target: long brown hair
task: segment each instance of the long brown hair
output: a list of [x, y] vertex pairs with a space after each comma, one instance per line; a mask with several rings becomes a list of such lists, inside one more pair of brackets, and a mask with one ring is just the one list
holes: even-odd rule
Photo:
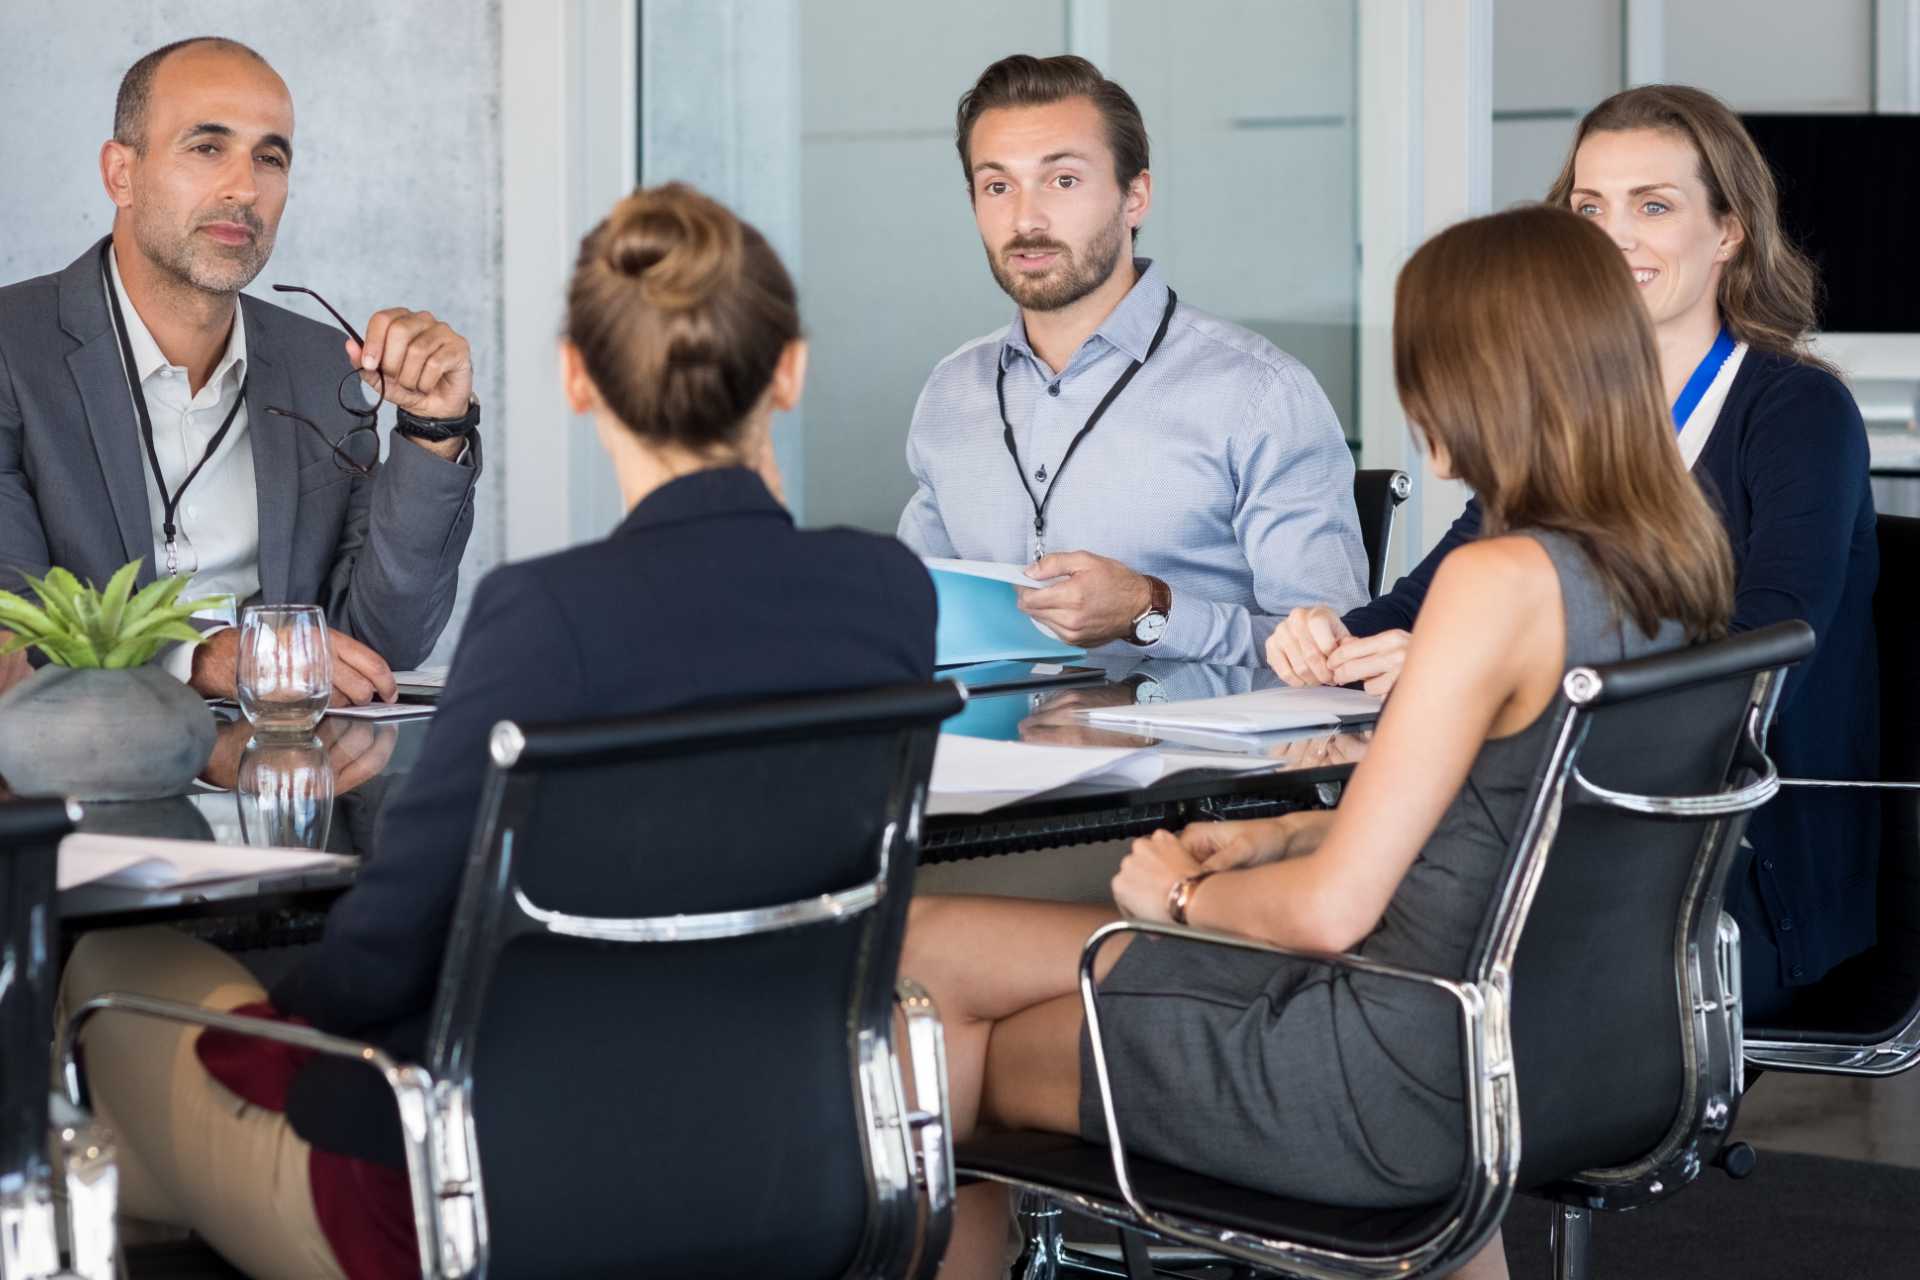
[[783, 350], [801, 333], [796, 293], [789, 274], [761, 233], [714, 200], [679, 182], [633, 191], [583, 238], [568, 292], [566, 336], [581, 353], [587, 372], [612, 412], [642, 439], [706, 452], [734, 443], [745, 420], [769, 386]]
[[1567, 208], [1574, 185], [1575, 160], [1581, 143], [1592, 133], [1654, 129], [1677, 135], [1690, 143], [1698, 159], [1698, 172], [1715, 218], [1738, 220], [1745, 238], [1723, 270], [1717, 296], [1721, 316], [1735, 337], [1763, 350], [1826, 367], [1808, 351], [1807, 338], [1816, 325], [1821, 286], [1816, 268], [1786, 235], [1780, 224], [1776, 183], [1769, 166], [1735, 113], [1717, 97], [1693, 86], [1644, 85], [1616, 93], [1590, 110], [1580, 122], [1560, 173], [1545, 199], [1550, 204]]
[[1731, 610], [1734, 574], [1725, 531], [1680, 458], [1664, 398], [1652, 325], [1622, 256], [1603, 230], [1563, 208], [1529, 206], [1457, 224], [1433, 237], [1410, 259], [1397, 281], [1393, 333], [1395, 381], [1410, 422], [1448, 456], [1454, 474], [1474, 490], [1482, 503], [1488, 536], [1523, 527], [1558, 530], [1578, 540], [1595, 566], [1619, 614], [1651, 634], [1662, 618], [1680, 622], [1692, 639], [1723, 635]]

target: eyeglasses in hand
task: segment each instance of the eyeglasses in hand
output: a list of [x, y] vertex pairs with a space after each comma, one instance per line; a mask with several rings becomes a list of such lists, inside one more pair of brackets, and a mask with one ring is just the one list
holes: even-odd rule
[[[342, 410], [362, 422], [336, 440], [321, 427], [303, 415], [284, 408], [268, 406], [265, 412], [301, 423], [327, 443], [337, 466], [353, 475], [370, 476], [376, 468], [379, 457], [379, 440], [376, 427], [378, 411], [384, 403], [384, 375], [376, 370], [371, 385], [363, 378], [360, 370], [354, 369], [344, 377], [337, 388], [336, 398]], [[320, 294], [304, 286], [273, 284], [274, 291], [306, 294], [319, 302], [356, 343], [364, 348], [364, 338]], [[370, 385], [376, 398], [370, 407], [365, 396]]]

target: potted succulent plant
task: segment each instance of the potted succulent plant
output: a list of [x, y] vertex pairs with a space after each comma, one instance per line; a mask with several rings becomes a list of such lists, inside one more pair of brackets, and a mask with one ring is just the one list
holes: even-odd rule
[[42, 579], [24, 574], [39, 603], [0, 590], [0, 628], [13, 634], [0, 656], [32, 647], [46, 656], [48, 664], [0, 697], [0, 775], [17, 795], [61, 795], [84, 800], [141, 800], [182, 793], [206, 762], [216, 737], [213, 717], [199, 696], [159, 667], [148, 665], [162, 646], [172, 642], [199, 644], [204, 637], [187, 621], [195, 612], [224, 603], [221, 597], [179, 601], [186, 579], [164, 578], [135, 593], [132, 588], [141, 562], [135, 559], [116, 573], [102, 592], [56, 566]]

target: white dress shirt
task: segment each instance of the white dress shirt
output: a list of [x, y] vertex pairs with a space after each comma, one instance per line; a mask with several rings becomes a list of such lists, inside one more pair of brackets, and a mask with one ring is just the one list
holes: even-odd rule
[[[180, 499], [176, 513], [175, 572], [190, 579], [182, 598], [229, 595], [233, 602], [223, 611], [201, 615], [233, 623], [238, 606], [259, 592], [259, 520], [248, 410], [241, 402], [228, 434]], [[227, 349], [198, 394], [191, 393], [187, 368], [169, 363], [126, 293], [114, 254], [110, 250], [111, 277], [125, 319], [136, 368], [134, 372], [152, 422], [155, 450], [166, 486], [173, 493], [201, 459], [208, 444], [240, 397], [247, 367], [245, 327], [237, 306]], [[152, 563], [157, 577], [168, 575], [163, 496], [143, 442], [139, 442], [153, 537]], [[194, 647], [183, 644], [167, 652], [162, 665], [183, 682], [189, 678]]]

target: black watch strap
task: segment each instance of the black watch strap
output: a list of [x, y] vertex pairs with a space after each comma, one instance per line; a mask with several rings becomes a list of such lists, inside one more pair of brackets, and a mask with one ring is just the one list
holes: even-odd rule
[[466, 414], [456, 418], [429, 418], [416, 415], [404, 409], [396, 407], [396, 429], [403, 434], [425, 441], [437, 442], [468, 436], [480, 423], [480, 405], [477, 397], [471, 399]]

